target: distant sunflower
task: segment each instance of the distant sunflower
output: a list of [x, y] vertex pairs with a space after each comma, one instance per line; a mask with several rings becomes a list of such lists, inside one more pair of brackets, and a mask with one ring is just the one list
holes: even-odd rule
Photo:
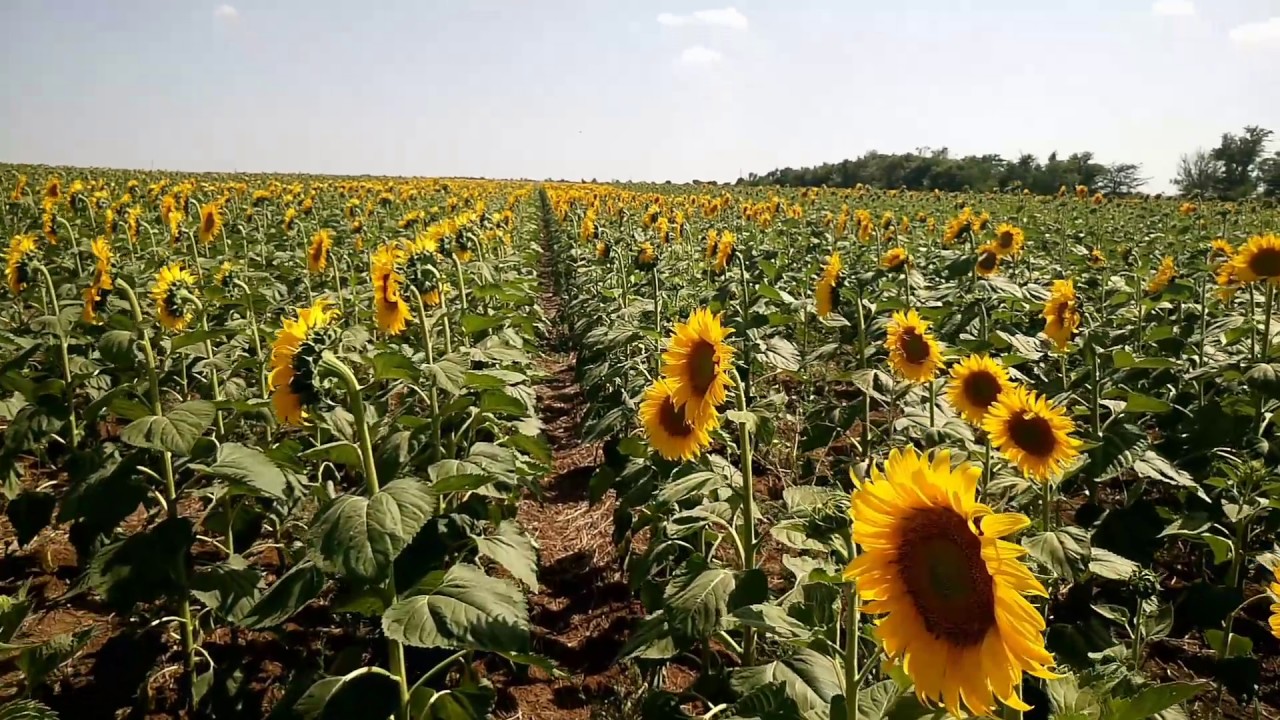
[[1096, 192], [1093, 196], [1091, 201], [1094, 206], [1099, 206], [1105, 203], [1106, 199], [1102, 192]]
[[20, 174], [17, 179], [9, 198], [10, 202], [18, 202], [22, 201], [27, 186], [28, 180], [26, 175]]
[[635, 258], [635, 265], [638, 270], [645, 271], [652, 270], [657, 264], [657, 255], [651, 242], [641, 242]]
[[1232, 259], [1231, 258], [1219, 265], [1215, 274], [1215, 280], [1219, 288], [1219, 295], [1223, 303], [1229, 302], [1233, 298], [1235, 293], [1242, 285], [1237, 273], [1237, 269]]
[[1042, 315], [1046, 322], [1044, 333], [1055, 343], [1058, 350], [1064, 350], [1081, 323], [1081, 316], [1077, 306], [1077, 297], [1072, 279], [1054, 280], [1050, 296], [1045, 304]]
[[55, 176], [49, 178], [46, 182], [43, 192], [43, 197], [45, 201], [51, 201], [55, 202], [61, 199], [62, 195], [61, 179]]
[[128, 207], [125, 212], [125, 224], [126, 234], [130, 243], [135, 245], [139, 242], [141, 212], [139, 208], [135, 207]]
[[1209, 256], [1210, 261], [1222, 259], [1229, 259], [1235, 256], [1236, 250], [1226, 239], [1218, 238], [1211, 241]]
[[816, 286], [815, 293], [816, 309], [819, 317], [825, 317], [835, 310], [839, 300], [839, 292], [842, 282], [842, 271], [843, 265], [838, 252], [833, 252], [829, 257]]
[[440, 306], [444, 298], [449, 292], [451, 288], [448, 283], [438, 280], [433, 283], [428, 283], [426, 287], [420, 289], [420, 295], [425, 307], [432, 308]]
[[1164, 290], [1170, 283], [1176, 274], [1176, 270], [1172, 256], [1166, 256], [1163, 259], [1156, 273], [1148, 283], [1145, 290], [1149, 294], [1156, 294]]
[[97, 276], [92, 284], [83, 291], [82, 321], [89, 324], [98, 324], [102, 321], [101, 313], [113, 288], [113, 283], [109, 274]]
[[324, 272], [328, 264], [329, 253], [333, 243], [333, 232], [328, 229], [321, 229], [314, 234], [309, 246], [307, 262], [309, 273], [318, 274]]
[[1089, 188], [1085, 185], [1077, 185], [1075, 189], [1075, 194], [1077, 199], [1084, 200], [1088, 196]]
[[286, 234], [291, 232], [298, 216], [298, 212], [296, 208], [290, 207], [285, 210], [283, 221], [283, 229]]
[[32, 281], [31, 256], [37, 249], [36, 238], [31, 235], [17, 235], [12, 238], [8, 248], [6, 266], [6, 280], [11, 293], [16, 296], [20, 295]]
[[57, 222], [57, 208], [56, 201], [46, 198], [42, 203], [41, 226], [43, 235], [47, 242], [52, 245], [58, 245]]
[[1087, 259], [1088, 264], [1092, 267], [1101, 267], [1106, 265], [1106, 257], [1102, 250], [1098, 248], [1092, 248]]
[[1016, 386], [1007, 389], [989, 410], [982, 425], [999, 451], [1026, 476], [1045, 482], [1056, 479], [1070, 462], [1079, 455], [1080, 441], [1070, 436], [1075, 428], [1074, 422], [1063, 412], [1032, 390]]
[[371, 257], [371, 270], [377, 325], [382, 331], [394, 335], [403, 332], [411, 315], [411, 309], [402, 296], [402, 286], [406, 280], [396, 267], [405, 261], [403, 251], [393, 245], [388, 244], [380, 247]]
[[691, 313], [686, 323], [676, 323], [675, 330], [662, 357], [662, 373], [672, 384], [672, 395], [677, 406], [682, 407], [689, 422], [700, 426], [709, 422], [726, 399], [726, 388], [734, 384], [729, 375], [735, 350], [724, 341], [733, 330], [722, 327], [720, 315], [712, 315], [707, 308], [699, 308]]
[[934, 378], [942, 362], [939, 345], [928, 331], [929, 322], [922, 319], [914, 309], [907, 312], [899, 311], [895, 312], [888, 326], [886, 346], [889, 352], [889, 361], [894, 370], [905, 379], [912, 382], [923, 383], [930, 381]]
[[905, 248], [901, 247], [894, 247], [886, 251], [882, 256], [880, 260], [880, 267], [885, 270], [894, 271], [905, 269], [911, 258]]
[[223, 223], [221, 208], [218, 203], [206, 203], [200, 207], [200, 216], [199, 237], [201, 242], [205, 244], [211, 244], [222, 229]]
[[1264, 235], [1253, 236], [1239, 250], [1234, 257], [1235, 274], [1244, 284], [1265, 281], [1273, 285], [1280, 285], [1280, 235], [1268, 233]]
[[160, 323], [169, 330], [178, 331], [185, 329], [192, 319], [195, 311], [195, 305], [191, 300], [195, 293], [196, 279], [192, 273], [184, 268], [180, 262], [176, 262], [160, 269], [156, 276], [150, 294], [156, 306]]
[[994, 242], [986, 247], [993, 247], [996, 253], [1002, 257], [1007, 256], [1016, 256], [1021, 253], [1025, 240], [1024, 232], [1019, 228], [1007, 223], [1003, 223], [996, 227], [996, 237]]
[[943, 241], [944, 246], [950, 246], [959, 239], [974, 233], [974, 228], [975, 218], [971, 209], [965, 206], [959, 214], [949, 222], [944, 232]]
[[998, 269], [1001, 256], [995, 243], [987, 243], [980, 247], [977, 253], [976, 268], [976, 272], [983, 277], [988, 277], [996, 273]]
[[673, 382], [660, 378], [647, 389], [639, 409], [639, 414], [650, 446], [667, 460], [693, 460], [710, 445], [709, 433], [719, 425], [719, 416], [712, 414], [700, 424], [694, 424], [686, 417], [686, 409], [690, 406], [677, 406], [673, 396]]
[[1183, 202], [1179, 207], [1179, 214], [1186, 216], [1187, 215], [1191, 215], [1196, 213], [1198, 209], [1196, 204], [1192, 202]]
[[883, 469], [873, 466], [870, 480], [857, 483], [851, 497], [852, 539], [863, 550], [844, 572], [864, 601], [863, 612], [885, 617], [874, 627], [888, 657], [912, 679], [917, 696], [926, 704], [942, 703], [953, 717], [998, 715], [997, 700], [1019, 711], [1032, 709], [1017, 696], [1024, 672], [1050, 680], [1058, 676], [1050, 670], [1055, 661], [1044, 645], [1045, 621], [1024, 595], [1048, 596], [1043, 586], [1020, 560], [1028, 552], [1020, 545], [1002, 539], [1029, 526], [1029, 520], [1019, 513], [998, 514], [976, 500], [981, 469], [963, 462], [953, 468], [949, 451], [921, 455], [912, 447], [892, 451]]
[[985, 355], [971, 355], [953, 365], [950, 370], [951, 380], [948, 386], [948, 396], [952, 404], [970, 424], [980, 427], [988, 411], [1004, 390], [1012, 386], [1008, 371], [1001, 363]]
[[709, 229], [706, 235], [706, 244], [704, 256], [705, 260], [710, 261], [714, 259], [719, 243], [719, 233], [714, 229]]
[[230, 261], [223, 261], [215, 272], [214, 277], [214, 284], [226, 290], [231, 288], [237, 278], [236, 269], [235, 265]]
[[716, 274], [724, 273], [732, 261], [736, 254], [736, 234], [726, 231], [721, 234], [717, 248], [713, 269]]
[[337, 312], [329, 308], [326, 300], [320, 299], [310, 307], [297, 310], [297, 319], [284, 318], [282, 328], [272, 346], [269, 382], [272, 392], [272, 401], [276, 416], [281, 422], [295, 426], [304, 424], [307, 408], [317, 403], [319, 398], [315, 383], [315, 375], [324, 346], [323, 332], [337, 316]]
[[595, 248], [595, 253], [597, 260], [605, 261], [609, 260], [611, 249], [610, 247], [605, 241], [598, 241]]

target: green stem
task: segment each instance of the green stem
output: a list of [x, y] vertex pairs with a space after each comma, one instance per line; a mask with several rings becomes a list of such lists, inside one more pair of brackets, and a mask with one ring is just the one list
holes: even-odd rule
[[268, 398], [269, 390], [266, 368], [270, 366], [269, 358], [264, 357], [251, 293], [244, 281], [236, 281], [235, 284], [244, 292], [252, 339], [254, 347], [255, 357], [259, 362], [260, 370], [258, 374], [263, 398]]
[[[848, 615], [844, 664], [847, 720], [859, 720], [860, 715], [859, 708], [861, 677], [859, 663], [860, 599], [852, 583], [845, 583], [844, 591]], [[850, 543], [853, 547], [852, 558], [856, 558], [856, 544]]]
[[[739, 423], [739, 438], [741, 465], [742, 485], [740, 490], [743, 507], [743, 521], [739, 530], [744, 570], [755, 569], [755, 527], [752, 466], [752, 435], [749, 423], [744, 420]], [[745, 632], [743, 658], [743, 666], [753, 665], [755, 638], [754, 628], [747, 628]], [[744, 414], [748, 412], [747, 399], [749, 392], [745, 382], [734, 372], [738, 388], [737, 399], [737, 409]]]
[[331, 253], [330, 260], [331, 269], [335, 284], [335, 288], [339, 311], [341, 315], [345, 316], [345, 307], [343, 299], [341, 279], [339, 272], [336, 254]]
[[35, 263], [42, 275], [52, 308], [53, 314], [58, 331], [60, 356], [67, 403], [70, 441], [70, 447], [75, 448], [78, 444], [79, 436], [77, 419], [75, 415], [74, 392], [71, 379], [69, 363], [68, 340], [61, 321], [60, 307], [57, 297], [56, 288], [46, 267], [41, 263]]
[[[219, 377], [214, 362], [214, 355], [211, 341], [207, 337], [204, 342], [211, 387], [215, 403], [222, 400]], [[215, 420], [217, 431], [217, 436], [221, 438], [225, 437], [225, 428], [223, 418], [220, 410], [215, 410]], [[206, 313], [202, 304], [198, 309], [201, 314], [201, 329], [207, 334], [209, 330]]]
[[[429, 395], [433, 441], [433, 458], [439, 460], [441, 451], [441, 428], [438, 407], [438, 390], [436, 384], [433, 380], [430, 384]], [[435, 360], [432, 334], [429, 321], [422, 298], [421, 293], [416, 291], [412, 293], [417, 301], [419, 315], [428, 364], [434, 365]]]
[[455, 256], [453, 257], [459, 286], [459, 295], [460, 303], [459, 314], [460, 320], [467, 311], [468, 303], [465, 277], [461, 261]]
[[1263, 320], [1263, 327], [1261, 347], [1261, 356], [1256, 360], [1259, 362], [1267, 362], [1269, 358], [1271, 331], [1271, 322], [1274, 293], [1274, 285], [1269, 281], [1267, 281], [1265, 294]]

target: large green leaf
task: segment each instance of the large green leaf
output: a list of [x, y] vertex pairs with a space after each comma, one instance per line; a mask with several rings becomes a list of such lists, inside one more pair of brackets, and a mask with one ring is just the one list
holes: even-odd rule
[[458, 564], [445, 571], [432, 573], [419, 586], [421, 593], [397, 602], [383, 614], [382, 627], [388, 637], [416, 647], [465, 648], [498, 652], [530, 652], [528, 612], [523, 595], [517, 587], [508, 581], [487, 576], [480, 568], [469, 564]]
[[254, 604], [237, 622], [241, 626], [250, 629], [262, 629], [276, 625], [287, 619], [309, 602], [316, 598], [325, 585], [325, 579], [321, 570], [311, 561], [303, 560], [278, 579], [260, 596]]
[[385, 720], [397, 712], [401, 706], [399, 682], [388, 672], [378, 667], [364, 667], [343, 676], [324, 678], [313, 684], [294, 706], [294, 711], [305, 720], [350, 720], [354, 718], [367, 718], [371, 720]]
[[371, 498], [347, 494], [336, 499], [314, 525], [309, 536], [309, 557], [326, 573], [372, 582], [385, 581], [396, 557], [435, 511], [436, 502], [425, 484], [413, 479], [405, 479], [389, 483]]
[[162, 416], [150, 415], [134, 421], [121, 432], [121, 438], [125, 443], [160, 451], [168, 451], [181, 456], [189, 455], [193, 444], [211, 425], [217, 412], [212, 402], [197, 400], [180, 404]]
[[669, 624], [673, 630], [690, 638], [706, 638], [715, 632], [728, 611], [728, 600], [735, 586], [734, 574], [729, 569], [716, 567], [704, 570], [686, 582], [674, 582], [668, 586], [664, 604]]
[[801, 649], [791, 656], [759, 666], [735, 669], [732, 673], [730, 683], [735, 692], [745, 695], [762, 686], [772, 683], [781, 683], [788, 696], [795, 701], [801, 712], [807, 714], [811, 712], [826, 713], [833, 698], [842, 691], [839, 662], [811, 650]]
[[474, 537], [480, 555], [487, 557], [501, 565], [529, 590], [536, 590], [538, 586], [536, 549], [532, 540], [515, 521], [509, 520], [501, 523], [495, 535], [478, 535]]
[[481, 679], [478, 683], [468, 680], [461, 685], [451, 690], [437, 690], [423, 686], [416, 688], [410, 696], [409, 705], [409, 717], [413, 720], [483, 720], [489, 717], [496, 700], [496, 693], [491, 683], [487, 680]]
[[215, 462], [208, 466], [197, 466], [204, 472], [231, 480], [247, 489], [251, 488], [254, 494], [265, 494], [283, 499], [287, 482], [284, 473], [271, 459], [259, 450], [237, 443], [224, 443], [218, 449]]
[[260, 598], [259, 583], [261, 576], [258, 570], [248, 566], [242, 557], [234, 554], [225, 562], [201, 568], [193, 574], [191, 581], [192, 594], [212, 610], [217, 616], [235, 622], [251, 610]]
[[1193, 697], [1205, 689], [1206, 685], [1202, 683], [1174, 682], [1149, 687], [1144, 689], [1132, 698], [1111, 700], [1112, 711], [1107, 720], [1146, 720]]
[[24, 546], [49, 524], [52, 519], [57, 499], [53, 493], [37, 490], [26, 490], [9, 502], [4, 512], [14, 529], [19, 546]]
[[1090, 556], [1090, 540], [1088, 532], [1081, 528], [1067, 527], [1048, 533], [1041, 533], [1024, 538], [1023, 545], [1029, 550], [1031, 555], [1053, 570], [1060, 577], [1071, 579], [1077, 578], [1082, 571], [1088, 567]]

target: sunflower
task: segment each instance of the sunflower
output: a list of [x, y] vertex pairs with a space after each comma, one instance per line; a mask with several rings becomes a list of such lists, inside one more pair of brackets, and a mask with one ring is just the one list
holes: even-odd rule
[[880, 267], [885, 270], [893, 271], [905, 269], [910, 259], [908, 252], [903, 247], [894, 247], [885, 252], [880, 260]]
[[1008, 372], [1002, 364], [984, 355], [971, 355], [952, 366], [950, 372], [952, 378], [948, 387], [948, 396], [951, 402], [968, 422], [979, 428], [989, 409], [996, 401], [1001, 393], [1012, 385]]
[[933, 379], [942, 363], [939, 345], [928, 331], [929, 322], [922, 319], [914, 309], [907, 312], [899, 311], [895, 312], [888, 327], [886, 345], [889, 352], [889, 360], [894, 370], [905, 379], [912, 382], [923, 383]]
[[22, 199], [27, 186], [28, 180], [27, 176], [20, 174], [17, 179], [15, 186], [10, 195], [10, 202], [20, 202]]
[[971, 235], [974, 231], [975, 218], [970, 208], [964, 207], [959, 215], [958, 215], [949, 222], [944, 232], [943, 241], [944, 246], [949, 246], [962, 237], [966, 235]]
[[984, 277], [991, 276], [997, 272], [1001, 255], [998, 250], [998, 246], [994, 243], [987, 243], [979, 248], [975, 268], [977, 273]]
[[36, 238], [31, 235], [17, 235], [12, 238], [8, 247], [6, 267], [6, 278], [9, 289], [15, 296], [20, 295], [30, 283], [32, 278], [32, 272], [29, 256], [37, 250]]
[[57, 201], [61, 199], [62, 195], [61, 180], [55, 176], [49, 178], [46, 182], [43, 192], [43, 198], [47, 201]]
[[701, 424], [692, 423], [686, 416], [686, 409], [690, 406], [677, 406], [671, 381], [659, 379], [646, 390], [639, 412], [649, 443], [661, 456], [669, 460], [693, 460], [710, 445], [709, 433], [719, 425], [719, 417], [714, 413]]
[[713, 271], [718, 274], [725, 272], [736, 255], [736, 237], [734, 233], [725, 230], [720, 236], [713, 268]]
[[1209, 257], [1211, 261], [1217, 259], [1224, 258], [1228, 260], [1235, 256], [1236, 250], [1226, 239], [1218, 238], [1211, 241]]
[[1163, 259], [1156, 273], [1146, 286], [1146, 292], [1149, 294], [1155, 294], [1164, 290], [1172, 280], [1176, 274], [1173, 257], [1167, 255]]
[[214, 202], [202, 205], [200, 209], [200, 216], [199, 237], [202, 243], [207, 244], [212, 243], [223, 226], [221, 207], [219, 203]]
[[214, 284], [224, 289], [230, 289], [237, 278], [235, 265], [230, 261], [223, 261], [215, 272], [214, 277]]
[[1198, 209], [1196, 204], [1192, 202], [1183, 202], [1179, 207], [1179, 214], [1186, 216], [1191, 215], [1196, 213]]
[[718, 406], [725, 402], [727, 387], [734, 384], [729, 376], [734, 350], [724, 340], [734, 330], [721, 327], [721, 315], [712, 315], [707, 308], [698, 308], [691, 313], [686, 323], [677, 323], [667, 348], [662, 357], [662, 373], [672, 384], [672, 395], [674, 403], [683, 409], [688, 420], [695, 425], [704, 426], [716, 415]]
[[[1273, 636], [1280, 638], [1280, 601], [1270, 606], [1271, 617], [1269, 619], [1269, 626]], [[1280, 582], [1272, 582], [1269, 586], [1268, 590], [1273, 599], [1280, 600]]]
[[1265, 280], [1273, 285], [1280, 285], [1280, 235], [1268, 233], [1264, 235], [1253, 236], [1239, 250], [1234, 257], [1235, 273], [1242, 283], [1251, 283]]
[[595, 254], [597, 260], [606, 261], [610, 258], [610, 247], [605, 241], [600, 241], [596, 243]]
[[435, 308], [439, 306], [442, 302], [443, 298], [449, 294], [451, 288], [448, 283], [436, 281], [436, 283], [420, 290], [420, 295], [425, 307]]
[[184, 268], [179, 261], [162, 268], [157, 274], [150, 294], [156, 306], [160, 322], [165, 328], [175, 331], [181, 331], [188, 325], [194, 315], [195, 305], [191, 300], [194, 295], [196, 279], [192, 273]]
[[1020, 387], [1012, 387], [1005, 390], [988, 412], [983, 422], [983, 427], [1004, 456], [1026, 476], [1047, 482], [1059, 476], [1070, 461], [1079, 455], [1080, 441], [1070, 436], [1074, 429], [1074, 422], [1062, 411], [1033, 391]]
[[141, 212], [139, 208], [135, 207], [128, 207], [125, 212], [125, 224], [126, 234], [131, 244], [137, 244], [140, 236], [140, 226]]
[[285, 212], [283, 219], [283, 229], [286, 234], [291, 232], [298, 215], [297, 209], [293, 207], [288, 207]]
[[398, 266], [404, 262], [404, 252], [393, 245], [388, 244], [380, 247], [371, 257], [371, 271], [375, 300], [376, 319], [379, 329], [395, 336], [404, 330], [411, 315], [410, 307], [402, 296], [401, 287], [405, 279], [398, 270]]
[[922, 702], [943, 704], [954, 717], [996, 714], [998, 701], [1021, 711], [1032, 709], [1017, 697], [1024, 672], [1050, 680], [1058, 676], [1049, 669], [1055, 661], [1044, 645], [1045, 621], [1024, 595], [1048, 596], [1043, 586], [1020, 560], [1028, 551], [1004, 538], [1029, 526], [1030, 520], [1018, 513], [998, 514], [976, 500], [980, 468], [963, 463], [953, 467], [949, 451], [920, 455], [911, 447], [892, 451], [883, 469], [873, 468], [870, 480], [858, 484], [851, 497], [852, 538], [863, 550], [843, 573], [854, 582], [867, 613], [884, 616], [875, 629], [887, 656], [910, 677]]
[[1102, 250], [1098, 248], [1092, 248], [1088, 256], [1087, 263], [1092, 267], [1101, 267], [1106, 265], [1106, 257]]
[[333, 232], [328, 229], [321, 229], [314, 234], [309, 247], [307, 263], [309, 272], [313, 274], [320, 274], [326, 269], [328, 262], [328, 255], [333, 243]]
[[1025, 240], [1024, 232], [1019, 228], [1007, 223], [1003, 223], [997, 226], [995, 242], [991, 245], [999, 256], [1017, 256], [1022, 250]]
[[1219, 265], [1215, 275], [1215, 280], [1219, 287], [1219, 293], [1221, 300], [1225, 303], [1230, 301], [1236, 292], [1242, 285], [1237, 273], [1236, 267], [1232, 259], [1228, 260]]
[[41, 225], [43, 235], [48, 243], [54, 245], [58, 244], [58, 238], [56, 226], [57, 218], [57, 212], [56, 201], [48, 198], [42, 201]]
[[1054, 281], [1050, 295], [1045, 304], [1042, 315], [1046, 322], [1044, 333], [1055, 343], [1058, 350], [1064, 350], [1081, 323], [1081, 316], [1077, 306], [1077, 298], [1072, 278]]
[[315, 373], [324, 343], [322, 333], [337, 316], [337, 312], [330, 309], [325, 299], [319, 299], [312, 307], [297, 310], [297, 319], [284, 318], [282, 328], [272, 346], [269, 381], [275, 413], [281, 422], [293, 425], [302, 425], [306, 416], [305, 408], [318, 402], [318, 394], [315, 384]]
[[706, 235], [706, 246], [704, 256], [705, 260], [710, 261], [714, 259], [719, 243], [719, 233], [714, 229], [709, 229]]
[[647, 271], [656, 267], [657, 263], [657, 255], [651, 242], [641, 242], [635, 258], [635, 265], [638, 270]]
[[82, 320], [88, 324], [98, 324], [102, 321], [100, 315], [113, 287], [113, 282], [108, 274], [103, 274], [95, 277], [94, 282], [83, 291], [83, 299]]
[[838, 252], [833, 252], [826, 263], [823, 273], [816, 285], [815, 296], [818, 317], [826, 317], [834, 310], [838, 302], [839, 290], [841, 286], [843, 265]]
[[1076, 185], [1075, 192], [1076, 198], [1081, 200], [1085, 199], [1088, 195], [1089, 189], [1086, 185]]

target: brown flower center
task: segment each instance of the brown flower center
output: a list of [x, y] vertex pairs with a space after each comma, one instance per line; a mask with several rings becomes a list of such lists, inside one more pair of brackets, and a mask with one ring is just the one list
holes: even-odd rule
[[202, 230], [206, 235], [211, 233], [214, 231], [216, 222], [216, 215], [212, 212], [206, 212], [203, 218], [202, 225]]
[[658, 413], [659, 424], [667, 434], [673, 437], [685, 437], [693, 433], [693, 428], [688, 422], [683, 408], [677, 408], [671, 398], [667, 397], [663, 400]]
[[915, 510], [900, 522], [902, 540], [896, 560], [899, 575], [914, 606], [929, 634], [954, 646], [973, 647], [980, 644], [995, 624], [995, 598], [992, 578], [982, 557], [981, 541], [970, 529], [964, 517], [949, 508], [929, 507]]
[[1038, 415], [1029, 413], [1023, 413], [1010, 418], [1008, 425], [1008, 434], [1016, 446], [1027, 454], [1037, 458], [1050, 458], [1058, 445], [1052, 427], [1047, 419]]
[[995, 270], [998, 260], [998, 256], [992, 252], [985, 252], [979, 257], [978, 264], [979, 270], [983, 272], [991, 272]]
[[1001, 382], [994, 374], [985, 370], [979, 370], [967, 374], [962, 385], [965, 398], [972, 404], [981, 408], [989, 408], [996, 400], [1002, 390]]
[[1011, 248], [1014, 243], [1014, 233], [1009, 230], [999, 232], [997, 240], [1000, 248], [1006, 250]]
[[700, 340], [690, 349], [688, 358], [689, 377], [694, 393], [700, 396], [706, 394], [716, 378], [718, 368], [716, 346], [707, 340]]
[[931, 354], [931, 349], [927, 340], [914, 328], [908, 328], [902, 332], [899, 346], [907, 362], [913, 365], [919, 365], [928, 360]]
[[1272, 248], [1268, 247], [1257, 250], [1249, 259], [1248, 264], [1251, 271], [1260, 277], [1269, 278], [1280, 277], [1280, 248]]

